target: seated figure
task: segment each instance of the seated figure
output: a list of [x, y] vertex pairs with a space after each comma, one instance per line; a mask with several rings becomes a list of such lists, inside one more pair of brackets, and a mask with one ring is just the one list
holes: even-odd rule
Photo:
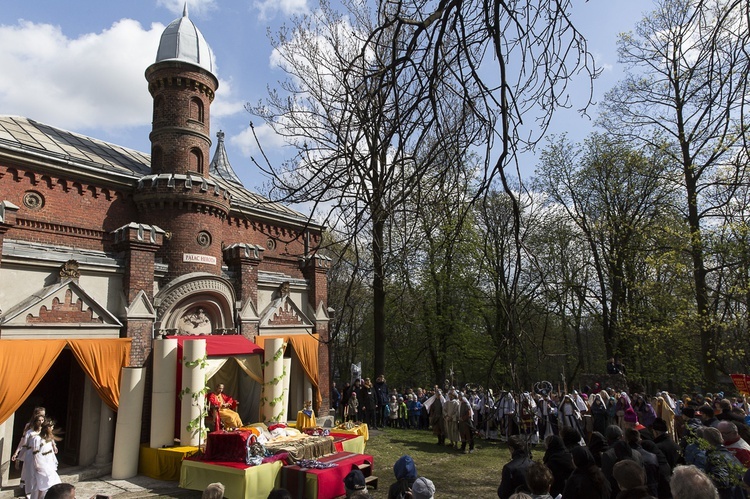
[[220, 384], [216, 386], [215, 391], [207, 395], [208, 413], [214, 420], [215, 430], [221, 429], [223, 424], [223, 428], [238, 428], [244, 426], [237, 411], [238, 401], [229, 396], [224, 393], [224, 385]]

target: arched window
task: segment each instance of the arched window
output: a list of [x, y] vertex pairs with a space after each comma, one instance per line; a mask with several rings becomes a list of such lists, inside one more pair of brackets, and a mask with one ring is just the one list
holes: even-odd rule
[[204, 123], [204, 108], [203, 103], [198, 97], [193, 97], [190, 101], [190, 119]]
[[201, 150], [197, 148], [190, 149], [189, 160], [189, 171], [193, 171], [197, 172], [202, 175], [204, 174], [203, 167], [203, 156]]

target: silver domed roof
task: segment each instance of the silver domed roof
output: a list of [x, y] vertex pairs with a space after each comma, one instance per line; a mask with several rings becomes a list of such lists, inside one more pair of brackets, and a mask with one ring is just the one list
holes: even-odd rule
[[171, 60], [178, 60], [194, 64], [213, 73], [212, 52], [204, 37], [195, 25], [188, 17], [187, 4], [185, 4], [182, 17], [175, 20], [167, 26], [162, 35], [157, 53], [156, 62]]

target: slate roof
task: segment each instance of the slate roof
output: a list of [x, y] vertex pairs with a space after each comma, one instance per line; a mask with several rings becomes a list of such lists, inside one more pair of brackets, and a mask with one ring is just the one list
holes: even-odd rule
[[[131, 177], [134, 185], [141, 177], [151, 174], [150, 163], [150, 155], [145, 153], [51, 126], [24, 117], [0, 115], [0, 150], [10, 150], [31, 156], [39, 156], [68, 163], [68, 168], [77, 168], [107, 172], [121, 176]], [[232, 197], [232, 208], [248, 210], [264, 216], [285, 219], [296, 224], [309, 222], [307, 216], [280, 203], [274, 202], [256, 193], [247, 190], [231, 168], [221, 141], [214, 159], [218, 164], [213, 163], [209, 173], [212, 181], [228, 191]]]

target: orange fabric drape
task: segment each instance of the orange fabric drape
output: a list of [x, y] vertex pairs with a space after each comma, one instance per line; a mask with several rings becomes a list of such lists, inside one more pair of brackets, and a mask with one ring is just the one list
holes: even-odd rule
[[264, 345], [266, 339], [271, 338], [283, 338], [285, 342], [291, 344], [295, 351], [305, 372], [310, 380], [315, 390], [318, 408], [322, 402], [322, 396], [319, 389], [319, 366], [318, 361], [319, 335], [315, 334], [277, 335], [271, 334], [256, 336], [255, 342], [265, 350]]
[[0, 395], [0, 423], [6, 421], [21, 405], [31, 393], [48, 371], [65, 346], [67, 340], [0, 340]]
[[131, 338], [121, 338], [119, 339], [73, 339], [67, 340], [75, 356], [83, 370], [91, 379], [93, 385], [102, 399], [113, 411], [117, 412], [119, 406], [120, 390], [120, 375], [123, 367], [128, 367], [130, 363]]

